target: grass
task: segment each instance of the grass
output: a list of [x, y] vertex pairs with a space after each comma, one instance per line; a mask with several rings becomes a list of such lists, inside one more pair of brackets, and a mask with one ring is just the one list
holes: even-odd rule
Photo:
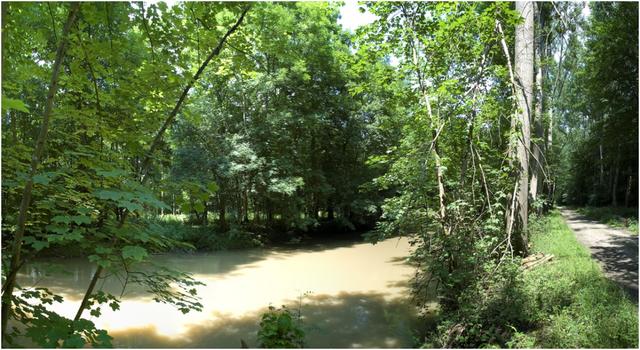
[[638, 223], [638, 208], [616, 207], [581, 207], [583, 208], [576, 208], [579, 213], [593, 220], [595, 220], [616, 228], [625, 228], [633, 234], [638, 235], [639, 230]]
[[589, 251], [578, 242], [557, 211], [542, 219], [532, 220], [531, 235], [532, 252], [542, 252], [555, 255], [554, 261], [525, 273], [523, 291], [525, 295], [527, 316], [530, 322], [536, 326], [524, 333], [516, 333], [510, 345], [514, 347], [575, 348], [638, 348], [638, 306], [630, 300], [623, 290], [612, 282], [605, 278], [600, 267], [591, 257]]

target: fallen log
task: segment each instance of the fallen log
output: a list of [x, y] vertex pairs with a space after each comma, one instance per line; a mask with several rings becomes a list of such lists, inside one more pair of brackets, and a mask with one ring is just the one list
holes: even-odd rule
[[537, 260], [545, 256], [544, 255], [543, 253], [536, 253], [538, 254], [531, 255], [522, 259], [522, 263], [523, 265], [529, 262]]
[[537, 259], [531, 259], [526, 262], [523, 261], [522, 265], [521, 265], [524, 270], [528, 270], [546, 263], [550, 261], [554, 258], [554, 254], [546, 255], [542, 254], [542, 256], [541, 257], [537, 257]]

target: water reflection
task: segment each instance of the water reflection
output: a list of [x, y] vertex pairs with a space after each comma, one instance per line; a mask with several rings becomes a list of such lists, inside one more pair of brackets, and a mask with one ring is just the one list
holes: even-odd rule
[[[203, 312], [183, 314], [169, 305], [155, 303], [142, 289], [128, 291], [123, 300], [119, 311], [104, 310], [101, 317], [93, 320], [98, 327], [107, 328], [119, 347], [240, 347], [240, 338], [254, 346], [260, 316], [270, 304], [278, 306], [285, 304], [290, 308], [297, 308], [300, 302], [309, 347], [409, 347], [413, 345], [411, 330], [418, 328], [415, 308], [410, 305], [407, 282], [413, 274], [413, 269], [403, 261], [411, 248], [406, 240], [391, 239], [374, 245], [363, 243], [347, 243], [319, 244], [298, 249], [252, 250], [187, 255], [169, 254], [155, 257], [156, 262], [193, 274], [195, 278], [207, 284], [198, 288], [204, 307]], [[41, 265], [29, 265], [19, 279], [25, 285], [37, 283], [65, 296], [65, 302], [54, 306], [54, 310], [66, 316], [73, 316], [94, 269], [83, 260], [67, 259], [62, 264], [72, 273], [64, 275], [59, 273], [44, 273]], [[116, 277], [102, 279], [98, 285], [104, 290], [116, 294], [120, 294], [121, 284]], [[304, 298], [299, 297], [307, 292], [312, 292]], [[45, 261], [40, 264], [51, 265]]]

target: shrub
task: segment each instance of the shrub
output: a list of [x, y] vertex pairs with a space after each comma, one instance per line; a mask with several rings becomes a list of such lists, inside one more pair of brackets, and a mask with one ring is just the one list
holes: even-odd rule
[[269, 306], [269, 311], [263, 314], [261, 319], [260, 326], [258, 333], [258, 340], [261, 348], [302, 348], [304, 344], [304, 338], [305, 334], [301, 326], [301, 319], [300, 314], [294, 315], [283, 305], [281, 309], [277, 309], [273, 306]]

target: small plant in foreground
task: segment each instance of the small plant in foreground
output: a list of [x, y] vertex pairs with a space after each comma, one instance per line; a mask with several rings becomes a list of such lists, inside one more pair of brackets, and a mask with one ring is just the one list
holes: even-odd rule
[[263, 314], [260, 323], [260, 329], [258, 332], [258, 340], [261, 348], [302, 348], [304, 344], [304, 338], [305, 334], [301, 326], [301, 321], [300, 312], [296, 315], [291, 313], [284, 305], [279, 309], [269, 305], [269, 311]]

